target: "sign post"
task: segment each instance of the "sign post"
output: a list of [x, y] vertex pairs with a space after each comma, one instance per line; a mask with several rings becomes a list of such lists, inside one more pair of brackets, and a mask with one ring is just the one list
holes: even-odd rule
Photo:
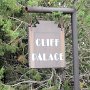
[[72, 36], [73, 46], [72, 44], [73, 52], [73, 66], [74, 80], [74, 90], [80, 90], [79, 79], [79, 66], [78, 53], [78, 45], [77, 32], [77, 21], [76, 14], [76, 10], [72, 8], [56, 8], [48, 7], [50, 8], [46, 7], [26, 7], [26, 9], [25, 7], [26, 11], [33, 13], [51, 13], [57, 11], [62, 12], [66, 14], [70, 14], [71, 16], [71, 22], [72, 32]]

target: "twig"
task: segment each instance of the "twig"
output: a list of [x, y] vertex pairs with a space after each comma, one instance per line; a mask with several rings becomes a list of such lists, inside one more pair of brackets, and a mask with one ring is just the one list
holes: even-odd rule
[[22, 76], [18, 79], [21, 80], [21, 78], [29, 72], [30, 72], [30, 70], [28, 71], [22, 75], [20, 75]]
[[[17, 39], [15, 39], [11, 41], [7, 44], [11, 44], [13, 42], [15, 42], [13, 41]], [[21, 40], [24, 36], [20, 38], [19, 39], [18, 41]]]
[[8, 18], [19, 21], [28, 25], [30, 25], [28, 23], [19, 19], [14, 17], [8, 16]]
[[48, 80], [40, 81], [33, 81], [29, 80], [20, 82], [16, 84], [10, 86], [14, 86], [13, 87], [21, 84], [28, 83], [38, 83], [38, 84], [47, 82], [49, 79]]
[[52, 80], [54, 73], [53, 75], [53, 71], [52, 70], [52, 74], [50, 78], [46, 80], [42, 81], [30, 81], [32, 80], [23, 81], [13, 85], [10, 85], [14, 87], [15, 86], [17, 86], [24, 83], [38, 83], [39, 84], [47, 82], [47, 81]]
[[22, 7], [25, 8], [25, 6], [17, 2], [17, 6], [18, 5]]
[[22, 20], [20, 24], [14, 31], [15, 32], [16, 32], [22, 24], [23, 23]]

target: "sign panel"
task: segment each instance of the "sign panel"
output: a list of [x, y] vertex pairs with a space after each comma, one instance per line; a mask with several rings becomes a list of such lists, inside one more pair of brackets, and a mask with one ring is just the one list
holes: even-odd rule
[[29, 27], [29, 49], [28, 47], [29, 51], [29, 64], [30, 68], [61, 68], [65, 67], [66, 63], [65, 62], [65, 45], [64, 34], [64, 30], [61, 30], [61, 28], [59, 28], [57, 24], [54, 23], [54, 21], [39, 21], [40, 24], [37, 24], [36, 27]]

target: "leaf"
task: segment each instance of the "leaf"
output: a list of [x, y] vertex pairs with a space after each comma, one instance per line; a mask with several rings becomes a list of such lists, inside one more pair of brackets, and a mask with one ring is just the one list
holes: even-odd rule
[[41, 79], [41, 75], [39, 73], [38, 71], [34, 77], [35, 80], [40, 81]]
[[38, 6], [38, 1], [40, 0], [29, 0], [28, 3], [28, 5], [33, 6]]
[[5, 69], [2, 67], [0, 70], [0, 81], [3, 77], [3, 76]]

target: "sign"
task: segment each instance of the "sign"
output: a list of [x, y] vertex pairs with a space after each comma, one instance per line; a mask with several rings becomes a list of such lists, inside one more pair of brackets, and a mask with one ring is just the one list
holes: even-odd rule
[[28, 47], [29, 51], [29, 64], [30, 68], [61, 68], [65, 67], [66, 63], [65, 65], [65, 45], [64, 34], [64, 30], [65, 29], [61, 30], [62, 29], [57, 26], [59, 25], [54, 23], [56, 22], [52, 21], [39, 21], [40, 24], [37, 24], [36, 27], [29, 27], [29, 49]]

